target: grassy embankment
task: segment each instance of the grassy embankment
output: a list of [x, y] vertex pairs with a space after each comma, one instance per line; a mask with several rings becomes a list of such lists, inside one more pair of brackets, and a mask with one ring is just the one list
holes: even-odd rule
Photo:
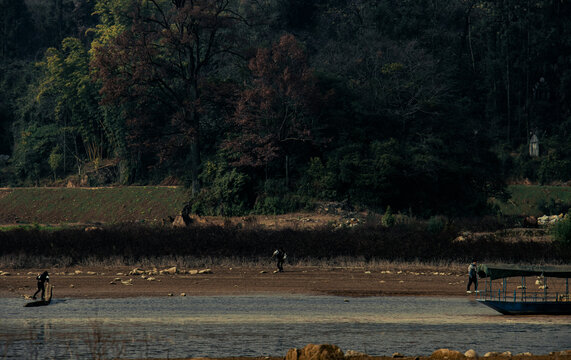
[[[188, 197], [187, 189], [179, 187], [164, 187], [143, 186], [137, 187], [87, 188], [8, 188], [0, 189], [0, 224], [70, 224], [79, 223], [86, 224], [99, 222], [114, 224], [128, 222], [159, 222], [165, 217], [178, 215]], [[539, 216], [545, 214], [547, 208], [562, 208], [565, 212], [567, 206], [571, 206], [571, 187], [513, 185], [508, 188], [513, 197], [507, 202], [492, 201], [499, 206], [500, 213], [506, 216], [521, 216], [530, 215]]]
[[557, 186], [514, 185], [512, 185], [507, 188], [511, 195], [511, 199], [504, 203], [497, 201], [493, 202], [498, 205], [500, 211], [503, 215], [510, 216], [518, 215], [523, 216], [531, 215], [535, 216], [552, 215], [546, 212], [558, 213], [562, 211], [566, 213], [571, 205], [571, 187]]
[[8, 188], [0, 189], [0, 224], [74, 224], [105, 223], [112, 224], [128, 222], [159, 222], [164, 218], [178, 214], [188, 196], [186, 189], [178, 187], [162, 187], [143, 186], [139, 187], [83, 188]]

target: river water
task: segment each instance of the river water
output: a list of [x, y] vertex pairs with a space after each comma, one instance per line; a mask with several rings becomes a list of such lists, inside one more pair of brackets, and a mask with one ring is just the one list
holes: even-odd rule
[[474, 349], [481, 355], [489, 351], [528, 352], [542, 354], [571, 348], [571, 316], [508, 316], [502, 315], [468, 298], [394, 297], [340, 298], [342, 297], [289, 295], [285, 296], [222, 296], [108, 299], [57, 299], [48, 307], [24, 308], [25, 301], [21, 299], [0, 299], [0, 359], [87, 359], [116, 357], [129, 358], [223, 357], [228, 356], [284, 356], [291, 347], [301, 348], [309, 343], [328, 343], [338, 345], [343, 351], [354, 350], [373, 355], [391, 355], [397, 351], [407, 356], [429, 355], [438, 348], [449, 348], [461, 351]]

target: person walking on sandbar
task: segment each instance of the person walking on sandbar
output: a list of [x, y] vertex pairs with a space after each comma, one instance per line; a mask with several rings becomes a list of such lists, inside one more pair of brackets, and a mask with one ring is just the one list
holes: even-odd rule
[[283, 272], [283, 264], [286, 258], [287, 258], [287, 254], [281, 249], [279, 248], [275, 250], [272, 256], [272, 258], [275, 258], [277, 263], [277, 270], [274, 272]]

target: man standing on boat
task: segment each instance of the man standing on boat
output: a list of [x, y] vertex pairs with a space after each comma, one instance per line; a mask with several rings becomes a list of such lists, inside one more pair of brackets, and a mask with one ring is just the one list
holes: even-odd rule
[[478, 292], [478, 287], [477, 266], [477, 262], [474, 258], [468, 268], [468, 278], [467, 293], [471, 293], [470, 288], [470, 287], [473, 282], [475, 292]]

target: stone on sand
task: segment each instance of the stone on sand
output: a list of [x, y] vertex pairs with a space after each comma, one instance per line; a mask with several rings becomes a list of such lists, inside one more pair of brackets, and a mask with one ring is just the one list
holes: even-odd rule
[[480, 358], [479, 357], [479, 356], [475, 350], [471, 349], [467, 351], [464, 354], [467, 358], [476, 359]]
[[286, 355], [286, 360], [343, 360], [344, 356], [343, 352], [338, 346], [329, 344], [323, 344], [319, 345], [313, 344], [307, 344], [304, 348], [300, 349], [294, 348], [290, 349]]
[[439, 349], [435, 351], [430, 355], [430, 359], [434, 359], [453, 360], [463, 359], [466, 357], [460, 352], [455, 350], [445, 349]]

